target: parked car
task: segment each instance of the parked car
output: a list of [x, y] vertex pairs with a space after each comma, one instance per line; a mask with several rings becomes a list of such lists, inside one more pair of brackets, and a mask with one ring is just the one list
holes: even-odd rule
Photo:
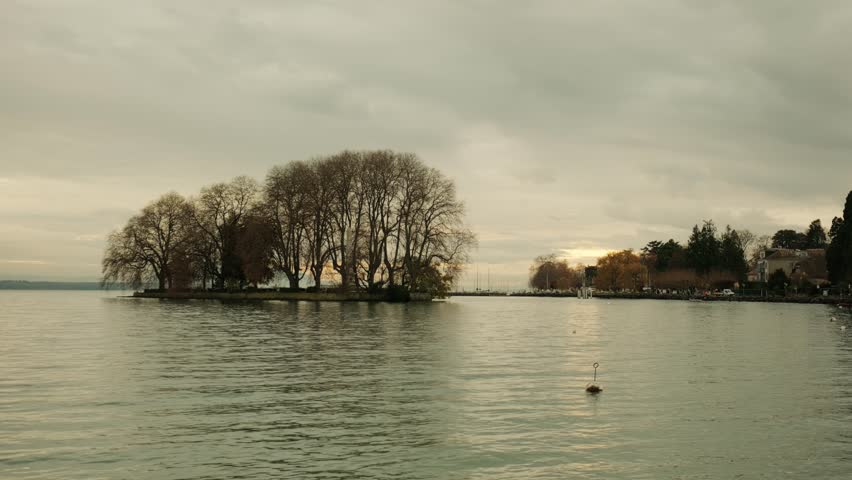
[[735, 292], [734, 292], [730, 289], [723, 289], [721, 293], [719, 294], [722, 296], [726, 296], [730, 297], [731, 296], [735, 296]]

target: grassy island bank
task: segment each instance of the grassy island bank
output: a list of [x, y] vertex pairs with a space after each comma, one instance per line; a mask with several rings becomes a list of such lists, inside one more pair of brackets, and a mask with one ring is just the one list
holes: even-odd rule
[[427, 293], [408, 293], [403, 296], [390, 294], [385, 292], [379, 293], [353, 292], [348, 293], [338, 292], [310, 292], [306, 291], [286, 292], [273, 290], [241, 291], [228, 292], [224, 291], [175, 291], [145, 290], [133, 292], [133, 297], [142, 298], [173, 299], [226, 300], [241, 300], [260, 301], [271, 300], [294, 301], [327, 301], [334, 302], [349, 301], [372, 302], [428, 302], [432, 300], [432, 296]]

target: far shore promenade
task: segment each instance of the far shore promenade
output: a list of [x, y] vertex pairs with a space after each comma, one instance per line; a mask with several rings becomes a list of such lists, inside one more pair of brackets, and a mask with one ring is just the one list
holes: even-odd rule
[[[711, 295], [684, 295], [645, 293], [635, 292], [631, 293], [595, 292], [592, 298], [604, 299], [657, 300], [704, 301], [780, 303], [817, 304], [852, 306], [852, 296], [847, 295], [819, 296], [792, 295], [788, 296], [772, 295], [765, 296], [755, 295], [735, 295], [731, 296]], [[553, 292], [491, 292], [481, 291], [479, 292], [453, 292], [449, 296], [501, 297], [542, 297], [565, 298], [577, 298], [576, 292], [565, 291]]]

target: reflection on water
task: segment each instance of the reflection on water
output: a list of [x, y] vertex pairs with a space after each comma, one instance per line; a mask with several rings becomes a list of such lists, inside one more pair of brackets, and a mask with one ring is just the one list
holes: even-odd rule
[[[823, 306], [557, 299], [463, 298], [429, 304], [180, 302], [119, 298], [84, 292], [0, 292], [0, 478], [103, 478], [506, 478], [842, 478], [852, 471], [852, 337], [838, 328], [852, 321], [847, 313]], [[592, 397], [583, 392], [597, 360], [604, 393]]]

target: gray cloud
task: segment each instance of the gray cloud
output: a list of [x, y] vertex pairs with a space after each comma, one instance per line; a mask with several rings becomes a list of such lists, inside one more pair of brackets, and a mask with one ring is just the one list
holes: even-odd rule
[[[661, 0], [562, 2], [455, 2], [103, 1], [51, 2], [6, 2], [0, 8], [0, 193], [1, 259], [34, 261], [50, 258], [51, 265], [0, 263], [0, 277], [33, 275], [97, 277], [100, 245], [97, 240], [122, 221], [118, 212], [129, 212], [170, 188], [188, 194], [205, 184], [245, 173], [261, 178], [271, 165], [346, 148], [391, 148], [414, 151], [455, 179], [482, 240], [477, 261], [492, 265], [492, 274], [521, 284], [529, 260], [537, 254], [572, 249], [637, 248], [652, 238], [684, 238], [692, 224], [707, 218], [764, 233], [783, 226], [802, 226], [818, 216], [828, 223], [852, 185], [852, 92], [846, 40], [852, 23], [852, 5], [839, 1], [808, 3], [790, 1], [712, 2]], [[69, 237], [90, 239], [86, 247], [58, 241]]]

